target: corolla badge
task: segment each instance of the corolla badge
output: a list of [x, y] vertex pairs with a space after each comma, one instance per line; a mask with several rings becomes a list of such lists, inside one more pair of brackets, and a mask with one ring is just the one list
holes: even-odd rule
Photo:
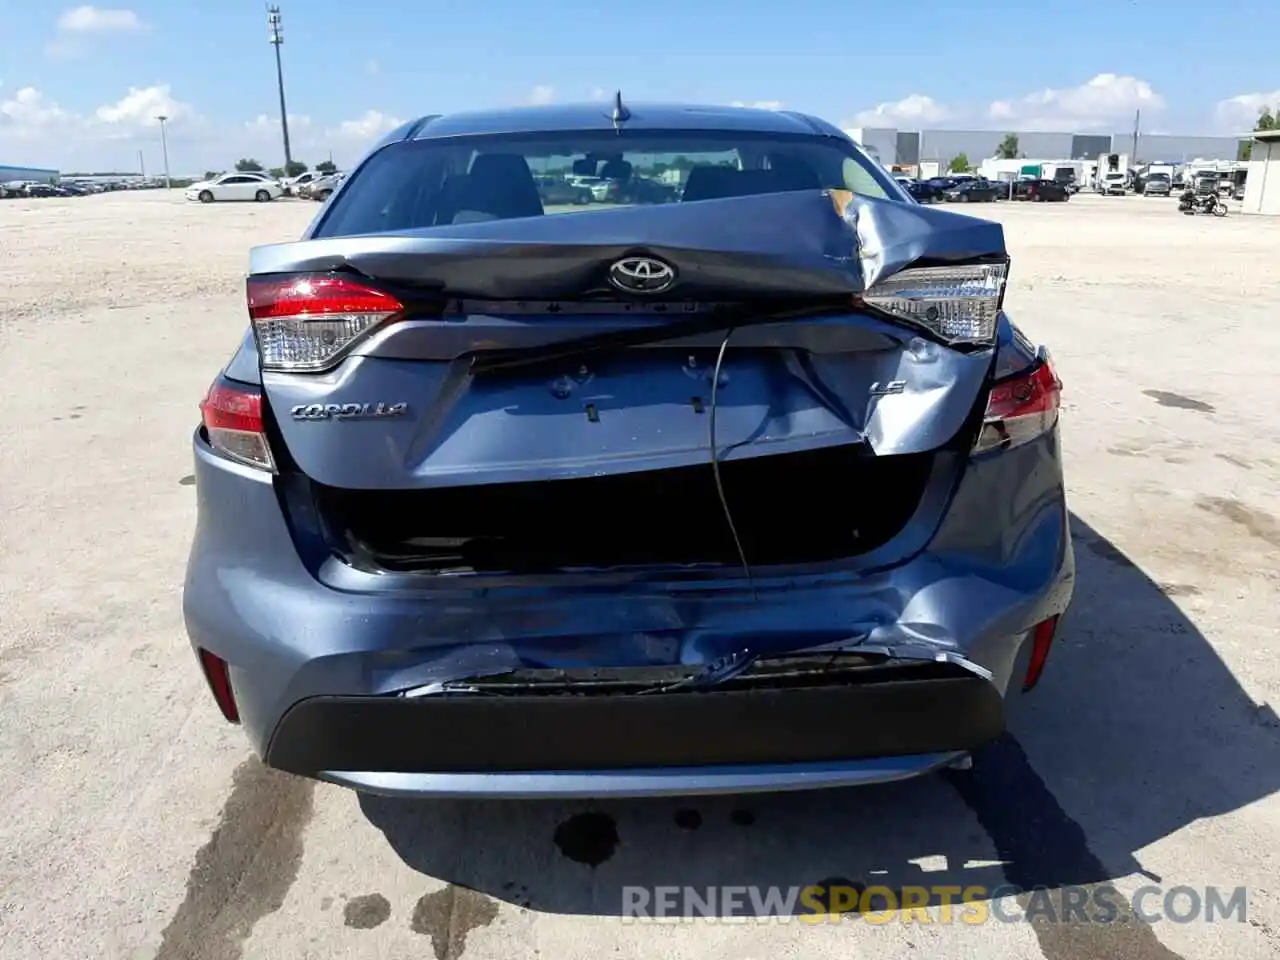
[[301, 421], [374, 419], [403, 416], [407, 413], [408, 407], [406, 402], [391, 403], [378, 402], [374, 403], [307, 404], [291, 407], [290, 414], [292, 419]]
[[676, 273], [673, 267], [659, 260], [647, 257], [627, 257], [614, 262], [609, 269], [608, 277], [611, 285], [627, 293], [655, 294], [663, 292], [670, 288], [676, 280]]

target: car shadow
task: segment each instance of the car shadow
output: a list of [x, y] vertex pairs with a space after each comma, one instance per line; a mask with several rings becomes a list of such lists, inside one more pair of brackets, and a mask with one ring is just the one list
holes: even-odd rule
[[[1145, 871], [1136, 852], [1200, 819], [1237, 810], [1280, 789], [1280, 726], [1271, 707], [1253, 702], [1178, 603], [1199, 593], [1195, 584], [1156, 584], [1103, 536], [1073, 516], [1077, 573], [1075, 598], [1039, 687], [1014, 713], [1011, 733], [977, 755], [972, 771], [952, 770], [916, 781], [855, 789], [786, 794], [617, 801], [414, 801], [361, 796], [361, 809], [411, 869], [534, 910], [573, 914], [624, 915], [624, 888], [791, 887], [985, 887], [984, 896], [1079, 884], [1111, 889], [1112, 879], [1144, 873], [1152, 883], [1204, 882], [1202, 878], [1160, 878]], [[1147, 924], [1099, 925], [1069, 934], [1035, 923], [1045, 957], [1169, 956]]]

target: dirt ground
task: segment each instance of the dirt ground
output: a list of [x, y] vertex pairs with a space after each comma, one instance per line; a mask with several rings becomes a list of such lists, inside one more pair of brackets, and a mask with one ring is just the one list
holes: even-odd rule
[[[1280, 324], [1280, 218], [1180, 216], [1173, 199], [1075, 197], [1069, 204], [992, 204], [966, 211], [1004, 222], [1013, 260], [1007, 308], [1030, 335], [1050, 346], [1065, 384], [1063, 430], [1078, 561], [1076, 601], [1032, 708], [972, 771], [886, 787], [785, 796], [604, 803], [414, 803], [374, 800], [262, 770], [207, 696], [181, 626], [179, 596], [194, 514], [189, 445], [200, 397], [244, 330], [243, 277], [249, 245], [294, 238], [318, 209], [308, 202], [201, 206], [161, 191], [0, 204], [0, 652], [0, 767], [9, 797], [0, 826], [0, 958], [111, 958], [534, 957], [911, 957], [1074, 960], [1228, 957], [1244, 959], [1280, 956], [1280, 671], [1274, 613], [1280, 606]], [[802, 885], [839, 880], [866, 885], [1081, 886], [1120, 898], [1119, 921], [1103, 925], [967, 921], [935, 904], [927, 922], [846, 917], [841, 922], [633, 924], [622, 921], [623, 886]], [[1247, 888], [1247, 916], [1178, 922], [1209, 889]], [[1133, 922], [1139, 903], [1158, 923]]]

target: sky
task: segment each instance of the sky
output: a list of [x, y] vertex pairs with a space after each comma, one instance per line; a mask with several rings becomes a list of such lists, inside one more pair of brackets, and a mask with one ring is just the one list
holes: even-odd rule
[[[527, 103], [603, 100], [620, 88], [627, 99], [753, 105], [814, 113], [840, 125], [1112, 133], [1131, 130], [1138, 109], [1144, 133], [1235, 134], [1251, 129], [1261, 106], [1280, 107], [1280, 5], [1272, 0], [1241, 0], [1236, 5], [1142, 0], [1080, 0], [1067, 4], [978, 0], [964, 4], [919, 0], [908, 4], [713, 0], [658, 4], [468, 0], [460, 4], [404, 0], [282, 0], [284, 71], [294, 157], [310, 164], [329, 158], [348, 166], [384, 131], [422, 114]], [[195, 4], [134, 0], [122, 6], [44, 6], [25, 0], [0, 0], [0, 163], [74, 170], [137, 170], [139, 150], [149, 172], [162, 167], [158, 115], [166, 115], [170, 166], [174, 176], [228, 167], [244, 156], [274, 167], [283, 161], [274, 60], [263, 3], [233, 0]]]

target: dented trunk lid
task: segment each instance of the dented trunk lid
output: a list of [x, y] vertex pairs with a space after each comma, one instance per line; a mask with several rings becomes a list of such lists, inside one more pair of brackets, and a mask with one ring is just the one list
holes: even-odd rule
[[[328, 487], [376, 490], [598, 476], [706, 463], [713, 372], [728, 325], [738, 326], [724, 355], [716, 390], [716, 448], [722, 462], [858, 442], [878, 456], [935, 450], [953, 438], [970, 414], [991, 368], [991, 348], [954, 349], [856, 306], [855, 296], [907, 266], [958, 263], [1006, 255], [1000, 225], [908, 203], [815, 190], [300, 241], [254, 248], [251, 276], [339, 271], [384, 285], [411, 306], [408, 315], [366, 338], [335, 369], [319, 374], [263, 372], [262, 381], [287, 451], [302, 472]], [[640, 256], [671, 265], [678, 281], [657, 297], [626, 296], [609, 284], [609, 268], [623, 258]], [[525, 367], [485, 370], [482, 357], [510, 357], [592, 337], [621, 335], [641, 341], [621, 349], [573, 353]], [[449, 308], [415, 312], [413, 303], [443, 303]], [[666, 339], [674, 323], [687, 335]]]

